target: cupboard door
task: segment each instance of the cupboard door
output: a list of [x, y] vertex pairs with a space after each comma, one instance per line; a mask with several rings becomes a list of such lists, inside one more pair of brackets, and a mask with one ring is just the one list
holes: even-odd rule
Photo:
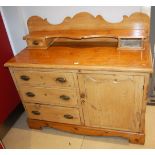
[[141, 111], [143, 94], [144, 76], [117, 75], [114, 74], [112, 75], [97, 74], [80, 74], [78, 75], [81, 97], [81, 101], [83, 108], [85, 123], [86, 126], [105, 128], [122, 130], [138, 132], [139, 130], [141, 115]]

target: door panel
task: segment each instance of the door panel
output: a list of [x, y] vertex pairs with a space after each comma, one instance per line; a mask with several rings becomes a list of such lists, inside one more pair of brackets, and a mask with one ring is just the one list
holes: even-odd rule
[[142, 76], [115, 75], [92, 74], [80, 74], [78, 75], [81, 94], [86, 94], [81, 96], [81, 102], [83, 107], [85, 123], [86, 126], [99, 127], [104, 128], [117, 129], [131, 131], [139, 131], [139, 126], [141, 114], [141, 106], [142, 102], [143, 92], [144, 77]]

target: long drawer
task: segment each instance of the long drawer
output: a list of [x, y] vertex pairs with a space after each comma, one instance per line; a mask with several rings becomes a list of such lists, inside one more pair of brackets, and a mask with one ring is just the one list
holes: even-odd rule
[[39, 86], [43, 86], [52, 88], [53, 87], [74, 87], [74, 78], [73, 73], [63, 73], [55, 71], [46, 72], [36, 71], [25, 70], [21, 71], [16, 70], [14, 73], [16, 80], [19, 85], [24, 85]]
[[70, 108], [54, 106], [50, 106], [37, 104], [26, 104], [26, 109], [28, 113], [28, 117], [32, 119], [36, 119], [49, 121], [56, 122], [72, 124], [76, 124], [79, 125], [81, 124], [79, 110], [76, 108]]
[[77, 104], [77, 100], [76, 89], [71, 90], [69, 89], [57, 89], [53, 88], [53, 89], [41, 87], [33, 87], [27, 86], [23, 86], [19, 88], [21, 89], [20, 90], [22, 97], [25, 102], [32, 102], [46, 104], [56, 105], [65, 106], [75, 106]]

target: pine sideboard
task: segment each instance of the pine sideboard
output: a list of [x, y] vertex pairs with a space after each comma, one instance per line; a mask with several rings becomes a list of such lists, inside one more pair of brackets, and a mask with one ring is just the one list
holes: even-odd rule
[[[37, 16], [29, 17], [28, 24], [29, 34], [23, 37], [27, 42], [27, 47], [5, 64], [9, 69], [26, 111], [28, 124], [30, 128], [39, 129], [46, 126], [61, 130], [79, 134], [101, 136], [118, 136], [126, 138], [132, 143], [144, 144], [145, 140], [145, 116], [149, 79], [152, 72], [152, 60], [149, 41], [149, 17], [142, 13], [133, 13], [130, 17], [124, 16], [123, 21], [119, 23], [109, 23], [100, 16], [95, 17], [86, 12], [82, 12], [71, 18], [67, 16], [61, 24], [55, 25], [50, 24], [47, 20]], [[121, 38], [126, 41], [121, 43]]]

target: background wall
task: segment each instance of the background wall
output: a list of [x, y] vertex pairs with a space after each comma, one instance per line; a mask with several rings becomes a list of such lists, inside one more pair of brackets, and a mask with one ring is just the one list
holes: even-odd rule
[[79, 12], [84, 12], [82, 11], [88, 12], [94, 15], [94, 16], [98, 15], [102, 15], [107, 21], [112, 22], [118, 22], [122, 20], [122, 16], [125, 15], [129, 15], [133, 13], [134, 12], [144, 12], [148, 14], [150, 14], [150, 7], [130, 6], [123, 6], [117, 7], [113, 6], [89, 7], [83, 7], [77, 6], [79, 7], [66, 6], [62, 7], [60, 6], [40, 7], [36, 6], [32, 7], [25, 7], [27, 6], [21, 7], [14, 7], [12, 6], [8, 7], [4, 6], [6, 7], [1, 7], [2, 16], [6, 27], [9, 38], [13, 51], [15, 55], [22, 49], [27, 46], [24, 40], [22, 40], [23, 36], [28, 33], [27, 28], [27, 20], [30, 16], [37, 15], [48, 19], [48, 21], [54, 24], [56, 24], [61, 23], [66, 16], [72, 16]]
[[22, 39], [23, 35], [27, 34], [26, 27], [23, 17], [22, 12], [20, 7], [1, 7], [1, 13], [5, 26], [9, 39], [14, 55], [18, 53], [22, 48], [26, 46], [25, 40], [24, 42]]

